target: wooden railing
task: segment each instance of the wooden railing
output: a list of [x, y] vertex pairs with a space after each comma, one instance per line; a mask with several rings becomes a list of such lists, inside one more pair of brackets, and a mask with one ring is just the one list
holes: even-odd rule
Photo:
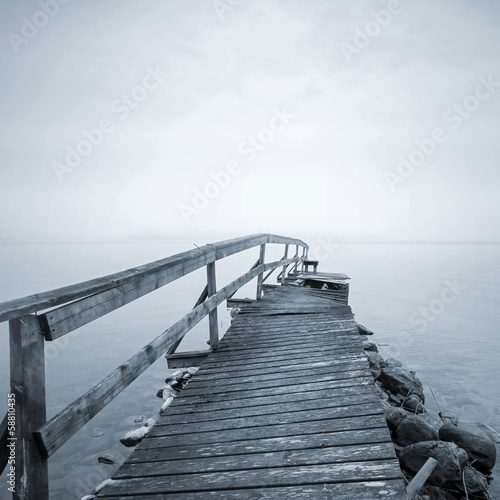
[[[10, 458], [15, 456], [14, 499], [43, 500], [48, 499], [47, 459], [163, 354], [173, 352], [187, 332], [205, 317], [209, 316], [210, 348], [216, 350], [219, 342], [217, 312], [217, 306], [251, 280], [257, 277], [257, 300], [262, 297], [262, 284], [273, 270], [281, 266], [283, 285], [287, 267], [293, 264], [296, 274], [298, 265], [307, 258], [308, 246], [301, 240], [269, 234], [258, 234], [208, 245], [116, 274], [16, 300], [0, 303], [0, 322], [9, 321], [11, 398], [16, 403], [9, 406], [0, 428], [0, 471], [4, 470]], [[194, 309], [112, 372], [100, 382], [48, 421], [46, 415], [44, 342], [54, 340], [204, 266], [207, 268], [207, 285]], [[260, 245], [259, 259], [251, 270], [217, 291], [215, 273], [215, 261]], [[284, 258], [278, 261], [265, 263], [266, 244], [285, 244]], [[288, 258], [289, 245], [296, 246], [295, 257]], [[16, 450], [11, 454], [8, 445]], [[299, 246], [304, 250], [299, 257]]]

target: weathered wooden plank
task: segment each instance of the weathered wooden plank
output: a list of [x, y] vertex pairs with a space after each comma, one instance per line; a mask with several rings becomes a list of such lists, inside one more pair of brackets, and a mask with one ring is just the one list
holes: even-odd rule
[[243, 364], [250, 362], [254, 363], [272, 361], [280, 359], [290, 359], [308, 356], [313, 357], [320, 356], [326, 359], [342, 352], [360, 353], [358, 347], [346, 345], [337, 347], [324, 347], [321, 352], [316, 348], [304, 347], [301, 352], [292, 349], [275, 352], [270, 351], [263, 353], [253, 354], [249, 352], [239, 355], [228, 352], [214, 352], [206, 361], [207, 365], [218, 364], [222, 365]]
[[376, 427], [364, 429], [319, 433], [304, 435], [300, 434], [291, 436], [210, 443], [206, 444], [174, 446], [151, 448], [143, 448], [139, 446], [125, 463], [135, 463], [160, 461], [164, 462], [182, 459], [190, 459], [205, 458], [217, 456], [231, 456], [234, 462], [238, 462], [238, 456], [254, 453], [260, 453], [279, 452], [304, 449], [315, 449], [319, 450], [326, 446], [343, 446], [360, 445], [374, 443], [387, 443], [390, 436], [385, 428]]
[[16, 459], [15, 492], [12, 497], [16, 500], [45, 500], [49, 498], [48, 485], [48, 472], [47, 461], [40, 453], [32, 433], [46, 421], [45, 377], [44, 338], [36, 316], [29, 315], [9, 322], [10, 332], [10, 370], [11, 392], [15, 401], [16, 422], [15, 429]]
[[183, 368], [187, 367], [200, 366], [206, 359], [211, 351], [193, 351], [189, 352], [175, 353], [165, 355], [169, 369], [178, 368]]
[[190, 388], [194, 388], [199, 389], [203, 387], [217, 387], [224, 388], [228, 385], [235, 386], [239, 384], [247, 387], [251, 384], [267, 383], [270, 381], [282, 381], [280, 383], [286, 383], [290, 379], [296, 380], [306, 378], [303, 382], [307, 382], [307, 377], [310, 377], [313, 381], [315, 376], [319, 382], [323, 377], [333, 374], [341, 374], [345, 372], [365, 370], [369, 370], [369, 365], [367, 361], [361, 359], [355, 362], [346, 363], [342, 365], [334, 365], [315, 368], [306, 368], [302, 370], [290, 371], [285, 371], [278, 373], [266, 374], [262, 375], [252, 374], [245, 376], [237, 376], [239, 372], [233, 372], [235, 376], [228, 378], [222, 378], [207, 380], [203, 377], [198, 377], [190, 382]]
[[262, 439], [302, 435], [306, 436], [319, 433], [345, 431], [352, 431], [376, 428], [383, 428], [387, 434], [387, 441], [391, 439], [383, 413], [352, 418], [348, 417], [330, 420], [326, 426], [324, 420], [284, 424], [228, 430], [222, 432], [218, 431], [200, 432], [188, 434], [175, 434], [158, 437], [148, 436], [137, 446], [141, 449], [210, 444], [237, 441]]
[[[387, 499], [404, 500], [404, 485], [401, 479], [389, 480], [379, 480], [373, 481], [332, 484], [330, 483], [299, 486], [271, 487], [259, 488], [249, 488], [223, 491], [219, 490], [196, 492], [169, 493], [168, 500], [203, 500], [207, 499], [226, 500], [274, 499], [327, 500], [347, 499], [360, 500], [383, 500]], [[165, 496], [161, 494], [147, 495], [147, 500], [164, 500]], [[105, 495], [108, 500], [125, 500], [122, 496], [118, 497]], [[133, 495], [125, 498], [132, 500], [140, 498], [146, 500], [145, 498]], [[105, 498], [102, 494], [98, 496]]]
[[372, 392], [365, 394], [358, 394], [341, 398], [331, 399], [322, 399], [306, 400], [291, 402], [278, 403], [260, 406], [249, 406], [241, 408], [229, 409], [209, 409], [183, 414], [173, 414], [168, 412], [165, 417], [159, 420], [158, 426], [167, 426], [185, 424], [195, 422], [202, 422], [220, 420], [225, 420], [235, 418], [245, 418], [257, 416], [264, 416], [313, 410], [333, 408], [344, 408], [349, 406], [353, 406], [369, 404], [380, 404], [378, 396]]
[[258, 382], [249, 382], [245, 384], [233, 383], [219, 384], [215, 384], [199, 387], [193, 383], [188, 385], [184, 390], [183, 397], [190, 397], [202, 395], [207, 395], [223, 391], [228, 398], [232, 396], [228, 393], [237, 392], [245, 392], [257, 389], [269, 389], [282, 388], [286, 387], [292, 390], [298, 385], [306, 385], [311, 383], [336, 382], [354, 379], [355, 380], [364, 377], [368, 378], [372, 376], [371, 372], [367, 367], [366, 369], [327, 373], [320, 375], [310, 375], [304, 376], [299, 379], [294, 377], [283, 379], [271, 379]]
[[329, 484], [339, 482], [398, 479], [401, 473], [396, 460], [380, 460], [372, 462], [352, 462], [348, 463], [290, 467], [211, 473], [188, 474], [125, 479], [114, 481], [103, 490], [103, 495], [111, 495], [153, 493], [167, 493], [193, 491], [204, 491], [216, 489], [226, 489], [288, 485], [292, 482], [297, 485], [322, 484]]
[[241, 376], [260, 375], [271, 374], [289, 371], [302, 370], [309, 368], [316, 368], [341, 365], [355, 361], [365, 361], [366, 357], [364, 353], [359, 354], [354, 354], [347, 357], [324, 359], [320, 357], [318, 361], [307, 359], [301, 359], [296, 361], [292, 360], [286, 364], [277, 363], [270, 366], [264, 363], [253, 367], [249, 366], [244, 366], [234, 367], [231, 371], [227, 369], [221, 371], [215, 367], [211, 368], [205, 365], [201, 367], [202, 371], [199, 376], [205, 381], [230, 378], [234, 376], [236, 378]]
[[207, 371], [219, 373], [229, 373], [235, 371], [241, 371], [242, 369], [255, 370], [259, 370], [263, 368], [277, 368], [286, 369], [287, 366], [295, 366], [300, 364], [319, 363], [326, 363], [358, 358], [365, 355], [354, 348], [353, 350], [339, 351], [334, 356], [325, 356], [320, 353], [311, 354], [306, 357], [298, 355], [296, 356], [278, 357], [273, 360], [266, 359], [258, 361], [254, 363], [251, 359], [246, 363], [242, 363], [238, 364], [234, 363], [224, 364], [222, 362], [208, 363], [209, 358], [204, 362], [202, 366], [204, 373]]
[[142, 463], [125, 463], [115, 475], [114, 479], [136, 478], [156, 476], [197, 473], [201, 471], [210, 472], [220, 472], [240, 470], [250, 470], [283, 467], [328, 464], [395, 459], [394, 447], [392, 443], [381, 443], [373, 444], [355, 445], [342, 447], [336, 446], [323, 446], [320, 453], [313, 449], [291, 450], [283, 452], [255, 453], [237, 456], [211, 457], [201, 457], [197, 459], [179, 459], [175, 461]]
[[289, 339], [287, 338], [282, 340], [281, 345], [278, 341], [269, 342], [261, 341], [257, 345], [244, 343], [238, 344], [233, 344], [227, 341], [220, 345], [220, 351], [226, 353], [251, 353], [257, 355], [261, 353], [278, 353], [281, 351], [288, 351], [292, 349], [300, 349], [301, 345], [310, 348], [322, 349], [324, 347], [335, 347], [355, 346], [362, 347], [362, 341], [359, 337], [355, 338], [348, 334], [348, 335], [313, 336], [309, 338], [305, 338], [301, 343], [298, 338]]
[[199, 422], [180, 423], [173, 427], [166, 425], [157, 425], [150, 431], [149, 436], [152, 437], [166, 435], [171, 435], [188, 434], [202, 432], [222, 431], [247, 428], [260, 427], [266, 427], [288, 423], [309, 422], [316, 420], [325, 422], [323, 431], [328, 430], [328, 425], [330, 421], [338, 418], [355, 417], [371, 415], [382, 414], [382, 408], [379, 402], [360, 405], [300, 410], [284, 413], [256, 415], [251, 418], [243, 417], [228, 418], [228, 419]]
[[228, 409], [245, 408], [249, 407], [256, 408], [260, 406], [270, 405], [284, 403], [290, 403], [308, 400], [323, 399], [331, 398], [332, 399], [340, 398], [351, 395], [357, 395], [361, 396], [367, 393], [373, 393], [373, 386], [367, 385], [323, 389], [307, 392], [294, 392], [268, 396], [269, 395], [238, 399], [196, 402], [193, 398], [183, 402], [183, 398], [177, 398], [169, 408], [167, 415], [177, 414], [186, 415], [191, 412], [206, 411], [216, 411]]

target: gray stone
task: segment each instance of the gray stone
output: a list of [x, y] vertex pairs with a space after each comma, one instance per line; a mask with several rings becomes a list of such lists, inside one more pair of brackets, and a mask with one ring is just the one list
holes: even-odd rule
[[402, 362], [393, 358], [390, 358], [386, 359], [384, 363], [385, 363], [384, 366], [388, 366], [401, 367], [403, 366]]
[[427, 492], [430, 500], [456, 500], [454, 496], [453, 496], [445, 490], [435, 486], [433, 486], [428, 488]]
[[447, 412], [439, 412], [439, 415], [443, 422], [443, 423], [450, 424], [457, 426], [459, 422], [458, 418], [455, 414]]
[[463, 472], [465, 484], [467, 491], [469, 495], [479, 496], [488, 491], [488, 483], [485, 475], [478, 471], [472, 467], [466, 466]]
[[394, 394], [401, 394], [406, 397], [410, 394], [413, 394], [417, 396], [424, 402], [425, 402], [423, 387], [421, 382], [417, 377], [401, 367], [392, 366], [383, 367], [379, 379], [386, 388], [390, 390]]
[[394, 430], [403, 422], [403, 420], [407, 418], [407, 413], [403, 409], [390, 406], [392, 407], [384, 408], [384, 412], [387, 422], [389, 429]]
[[489, 439], [465, 429], [461, 426], [455, 426], [450, 424], [446, 424], [441, 427], [439, 431], [439, 437], [442, 441], [453, 442], [466, 451], [470, 460], [473, 461], [473, 466], [477, 469], [486, 472], [490, 471], [494, 467], [496, 460], [496, 450], [495, 443]]
[[462, 449], [453, 443], [438, 441], [425, 441], [407, 446], [400, 452], [399, 457], [400, 463], [402, 468], [413, 474], [417, 473], [425, 463], [429, 457], [436, 459], [438, 464], [429, 478], [429, 482], [436, 486], [441, 486], [461, 480], [461, 476], [463, 468], [467, 461], [467, 453]]
[[373, 335], [374, 333], [374, 332], [362, 325], [358, 323], [357, 322], [358, 331], [360, 335]]
[[443, 424], [443, 422], [436, 412], [429, 411], [425, 411], [427, 412], [415, 415], [415, 419], [416, 418], [420, 419], [425, 422], [431, 426], [437, 431], [439, 431], [439, 430]]
[[423, 413], [426, 411], [424, 407], [422, 402], [418, 396], [414, 394], [412, 394], [406, 398], [405, 399], [402, 404], [403, 408], [404, 408], [414, 413]]
[[363, 347], [365, 351], [378, 352], [378, 348], [376, 344], [372, 342], [364, 341], [363, 342]]
[[410, 416], [403, 420], [396, 430], [395, 442], [400, 446], [405, 447], [412, 444], [427, 441], [434, 441], [438, 440], [438, 432], [431, 426], [422, 420], [412, 416]]
[[382, 357], [378, 352], [370, 351], [365, 351], [374, 379], [377, 380], [379, 377], [381, 373], [381, 364], [384, 361]]

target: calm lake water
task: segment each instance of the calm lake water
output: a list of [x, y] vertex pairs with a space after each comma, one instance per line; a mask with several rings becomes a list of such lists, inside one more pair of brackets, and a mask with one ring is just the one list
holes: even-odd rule
[[[457, 414], [462, 420], [480, 421], [500, 431], [500, 401], [498, 387], [500, 380], [500, 337], [497, 329], [500, 322], [500, 257], [498, 245], [446, 244], [330, 244], [328, 239], [309, 239], [311, 255], [320, 258], [320, 271], [343, 272], [351, 277], [350, 302], [357, 319], [375, 332], [374, 341], [384, 345], [379, 348], [382, 356], [399, 358], [409, 369], [415, 370], [426, 387], [427, 408], [436, 409], [430, 386], [442, 410]], [[48, 417], [53, 416], [189, 311], [206, 284], [205, 270], [202, 269], [80, 329], [52, 343], [46, 343], [46, 364]], [[0, 302], [116, 272], [193, 248], [192, 241], [143, 241], [105, 244], [0, 244]], [[131, 452], [119, 443], [119, 438], [129, 429], [132, 416], [156, 417], [162, 401], [154, 397], [169, 372], [164, 357], [160, 359], [58, 451], [49, 461], [52, 498], [58, 500], [79, 498], [115, 471], [116, 467], [97, 463], [97, 457], [108, 451], [121, 461]], [[258, 258], [258, 248], [216, 263], [218, 286], [223, 286], [249, 269]], [[9, 363], [7, 324], [0, 324], [0, 391], [7, 405]], [[206, 348], [208, 325], [205, 320], [186, 336], [178, 351]], [[231, 322], [226, 310], [221, 306], [218, 314], [223, 332]], [[238, 297], [254, 297], [255, 286], [252, 282], [238, 293]], [[493, 496], [500, 499], [500, 475], [496, 466]], [[7, 498], [5, 480], [0, 485], [0, 498]], [[280, 250], [268, 252], [269, 258], [280, 258]]]

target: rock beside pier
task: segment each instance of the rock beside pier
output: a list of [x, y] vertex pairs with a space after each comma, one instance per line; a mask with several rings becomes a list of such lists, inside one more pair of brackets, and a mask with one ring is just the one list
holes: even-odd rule
[[494, 467], [496, 460], [496, 449], [495, 444], [491, 440], [463, 428], [459, 425], [457, 426], [446, 424], [441, 427], [439, 431], [439, 437], [442, 441], [453, 442], [462, 448], [467, 452], [469, 460], [474, 461], [474, 467], [481, 471], [486, 472], [490, 471]]
[[424, 392], [422, 384], [413, 371], [406, 370], [400, 361], [393, 358], [384, 359], [365, 338], [363, 345], [375, 382], [403, 473], [408, 481], [416, 474], [430, 457], [438, 460], [438, 465], [421, 490], [418, 498], [425, 500], [493, 500], [487, 488], [492, 477], [488, 474], [496, 463], [496, 451], [495, 442], [500, 442], [500, 434], [484, 424], [478, 423], [459, 422], [457, 415], [442, 411], [438, 412], [427, 410], [424, 406]]
[[462, 471], [467, 461], [467, 453], [462, 449], [453, 443], [450, 443], [434, 440], [421, 442], [407, 446], [399, 453], [399, 458], [402, 468], [412, 473], [416, 474], [426, 462], [429, 457], [436, 459], [438, 463], [428, 481], [437, 486], [442, 486], [461, 481], [462, 475]]

